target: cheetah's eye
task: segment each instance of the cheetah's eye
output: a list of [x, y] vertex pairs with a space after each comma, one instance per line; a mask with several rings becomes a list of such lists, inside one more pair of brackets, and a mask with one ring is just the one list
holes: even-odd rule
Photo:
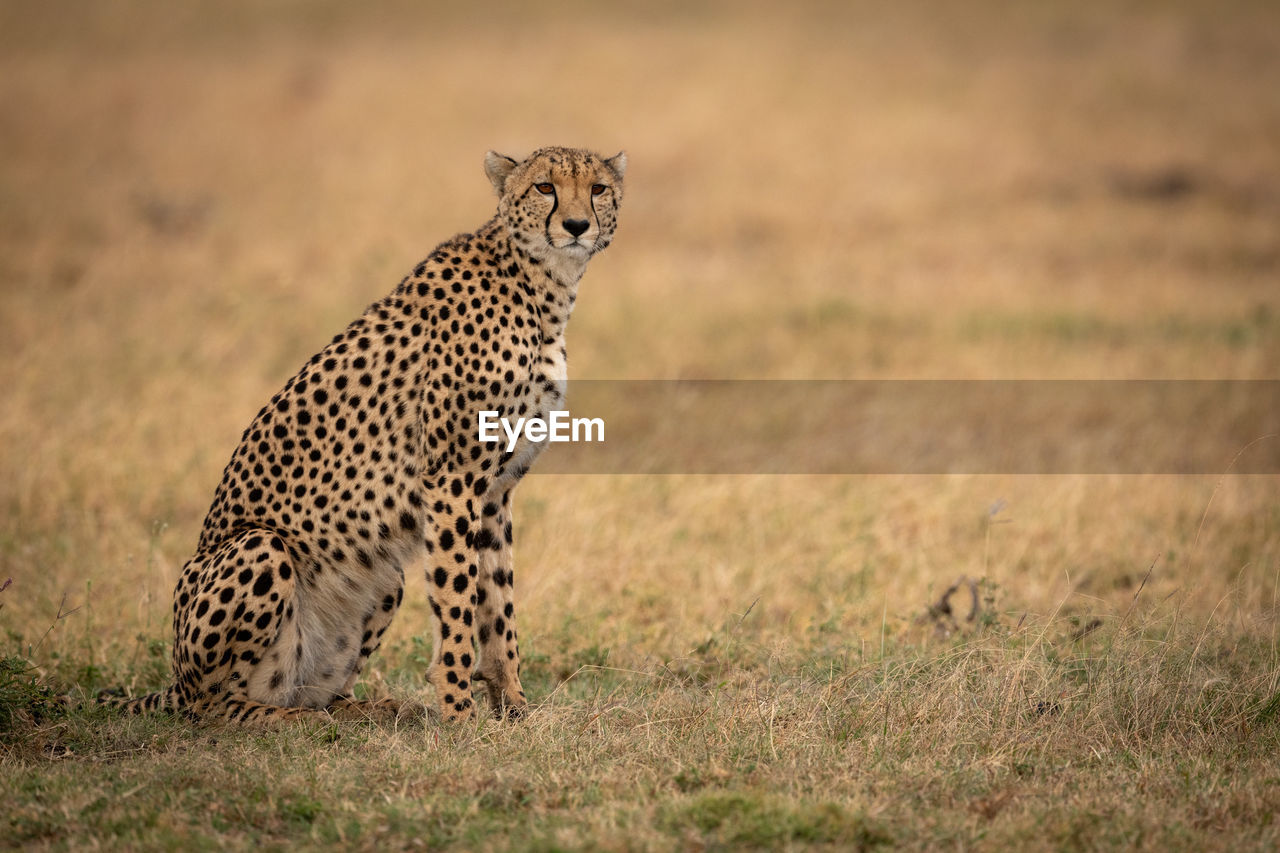
[[596, 196], [603, 194], [607, 188], [606, 185], [600, 184], [593, 184], [591, 188], [591, 195]]
[[554, 186], [550, 183], [540, 183], [535, 185], [535, 188], [541, 193], [545, 195], [552, 195], [554, 192]]

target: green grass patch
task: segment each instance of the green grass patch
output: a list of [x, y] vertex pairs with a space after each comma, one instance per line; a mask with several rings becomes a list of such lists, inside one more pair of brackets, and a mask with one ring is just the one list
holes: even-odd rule
[[676, 661], [643, 663], [592, 644], [575, 647], [564, 634], [547, 638], [576, 669], [558, 683], [549, 667], [528, 720], [514, 724], [485, 720], [452, 728], [419, 721], [388, 727], [349, 723], [303, 724], [262, 731], [210, 726], [167, 715], [125, 718], [92, 706], [44, 716], [49, 691], [20, 658], [6, 657], [0, 684], [9, 727], [0, 747], [6, 836], [21, 844], [74, 844], [89, 838], [113, 845], [252, 848], [300, 845], [464, 849], [665, 849], [924, 848], [1002, 843], [1020, 847], [1195, 847], [1229, 834], [1242, 849], [1262, 849], [1280, 839], [1272, 814], [1280, 805], [1280, 779], [1270, 759], [1280, 747], [1270, 645], [1259, 636], [1162, 614], [1154, 607], [1140, 619], [1112, 622], [1077, 640], [1071, 625], [998, 616], [971, 633], [940, 640], [908, 631], [887, 637], [882, 654], [863, 656], [816, 631], [812, 645], [777, 647], [718, 632], [695, 656], [717, 656], [715, 680], [675, 668]]
[[691, 830], [701, 842], [709, 845], [771, 849], [797, 843], [837, 845], [845, 850], [867, 850], [892, 843], [892, 836], [861, 815], [852, 814], [838, 803], [795, 801], [781, 797], [743, 792], [711, 792], [694, 796], [687, 802], [674, 805], [662, 822], [673, 835], [687, 837]]

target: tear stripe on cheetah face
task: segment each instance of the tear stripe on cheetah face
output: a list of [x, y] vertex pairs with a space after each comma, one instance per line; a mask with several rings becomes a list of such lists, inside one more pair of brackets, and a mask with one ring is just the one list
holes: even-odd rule
[[506, 454], [503, 445], [478, 442], [477, 412], [496, 409], [502, 417], [544, 417], [561, 403], [566, 374], [564, 334], [586, 260], [613, 240], [626, 157], [604, 159], [589, 151], [547, 147], [520, 161], [490, 153], [485, 170], [499, 192], [498, 214], [474, 233], [458, 235], [437, 247], [390, 295], [376, 302], [301, 368], [253, 419], [225, 470], [193, 556], [184, 566], [174, 596], [174, 684], [163, 692], [120, 703], [132, 711], [175, 708], [236, 721], [269, 722], [337, 708], [361, 710], [349, 699], [352, 686], [402, 603], [405, 570], [423, 565], [436, 632], [434, 661], [428, 672], [445, 720], [473, 716], [473, 671], [484, 678], [494, 713], [517, 716], [527, 703], [520, 681], [513, 594], [511, 492], [541, 447], [527, 442]]

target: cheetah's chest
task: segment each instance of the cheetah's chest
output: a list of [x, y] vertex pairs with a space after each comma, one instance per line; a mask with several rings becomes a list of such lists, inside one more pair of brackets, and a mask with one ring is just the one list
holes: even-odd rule
[[[528, 413], [523, 417], [547, 420], [552, 411], [563, 409], [566, 400], [567, 380], [567, 364], [564, 354], [563, 338], [543, 347], [540, 353], [539, 368], [534, 375], [528, 396], [519, 402], [524, 404], [520, 407]], [[545, 448], [545, 442], [531, 440], [523, 431], [504, 468], [504, 475], [496, 484], [505, 489], [530, 468]]]

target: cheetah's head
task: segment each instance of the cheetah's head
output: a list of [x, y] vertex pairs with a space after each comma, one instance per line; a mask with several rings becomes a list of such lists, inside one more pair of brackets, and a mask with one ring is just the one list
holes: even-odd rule
[[622, 197], [626, 157], [624, 152], [605, 159], [587, 150], [551, 147], [537, 150], [522, 162], [490, 151], [485, 157], [485, 169], [499, 196], [498, 211], [518, 244], [533, 257], [561, 259], [584, 264], [589, 257], [610, 245], [616, 228], [617, 213]]

